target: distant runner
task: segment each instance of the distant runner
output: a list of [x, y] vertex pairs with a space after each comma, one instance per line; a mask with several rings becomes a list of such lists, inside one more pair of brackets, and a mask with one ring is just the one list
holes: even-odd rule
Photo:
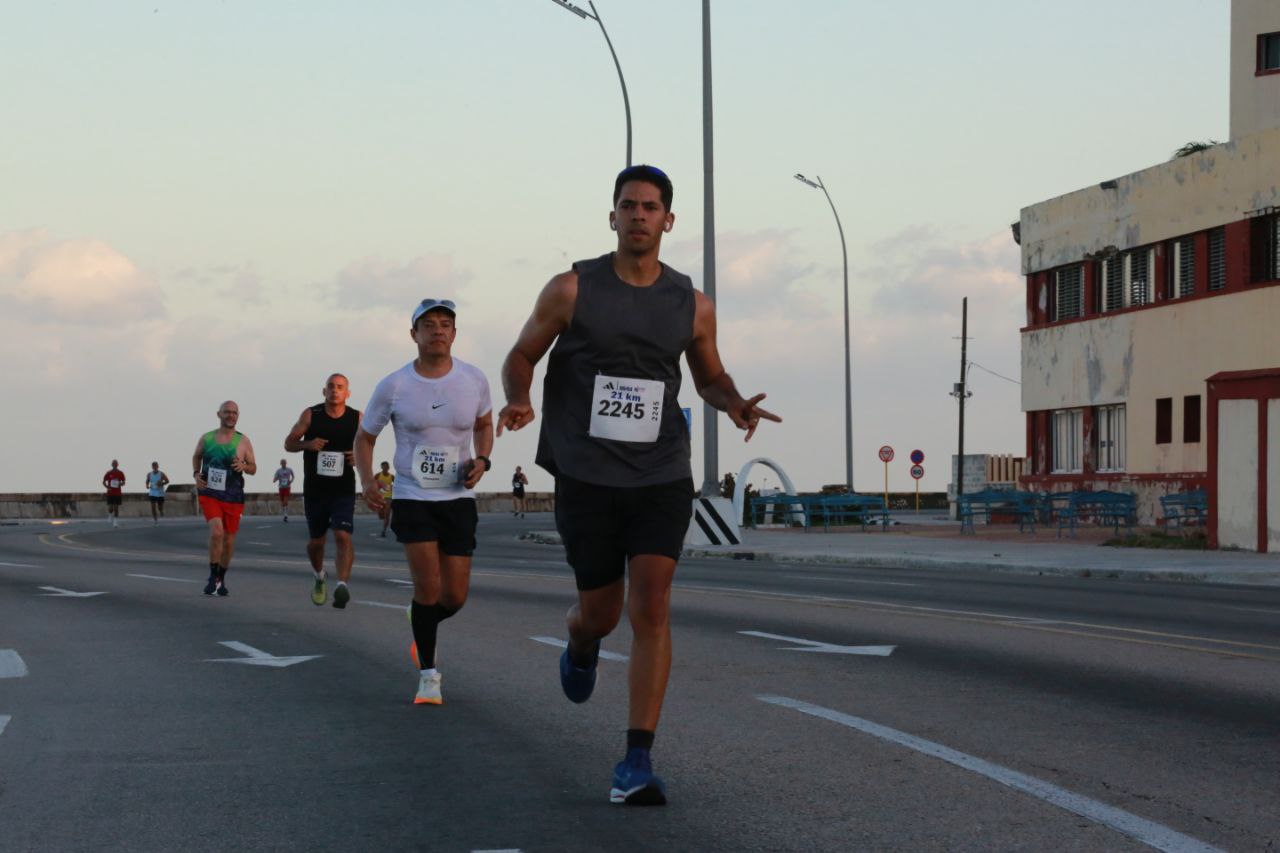
[[324, 402], [305, 409], [283, 443], [287, 452], [304, 452], [304, 507], [309, 535], [306, 551], [314, 573], [311, 600], [317, 607], [323, 605], [327, 598], [324, 565], [325, 545], [328, 531], [332, 528], [335, 547], [335, 570], [338, 580], [333, 596], [333, 607], [343, 609], [351, 599], [348, 585], [354, 558], [352, 535], [356, 494], [352, 450], [361, 416], [359, 411], [345, 405], [350, 395], [348, 378], [336, 372], [328, 377], [323, 390]]
[[512, 479], [513, 516], [525, 517], [525, 488], [528, 483], [528, 478], [523, 472], [521, 466], [516, 466]]
[[403, 546], [414, 584], [410, 615], [420, 677], [414, 704], [442, 704], [441, 676], [436, 666], [438, 626], [463, 608], [468, 594], [472, 554], [476, 545], [477, 512], [474, 488], [491, 464], [488, 458], [494, 440], [489, 385], [482, 371], [450, 355], [456, 335], [456, 305], [450, 300], [424, 299], [413, 311], [410, 330], [417, 347], [417, 358], [379, 382], [369, 402], [356, 443], [356, 462], [366, 502], [376, 510], [385, 504], [371, 468], [377, 437], [389, 422], [393, 427], [396, 446], [391, 528]]
[[281, 466], [273, 475], [273, 483], [277, 484], [283, 512], [283, 521], [287, 524], [289, 516], [289, 505], [291, 493], [291, 485], [295, 478], [295, 473], [287, 464], [287, 460], [283, 459], [279, 461]]
[[165, 473], [161, 471], [158, 462], [152, 461], [151, 470], [147, 473], [145, 483], [148, 490], [148, 496], [154, 524], [158, 525], [159, 519], [164, 516], [165, 489], [169, 484], [169, 479]]
[[109, 470], [103, 475], [102, 483], [106, 491], [107, 518], [111, 520], [112, 527], [117, 527], [119, 509], [122, 503], [123, 487], [126, 481], [124, 472], [120, 470], [118, 461], [113, 459]]
[[229, 594], [225, 581], [244, 507], [245, 493], [244, 476], [256, 473], [257, 468], [250, 439], [235, 429], [239, 416], [238, 403], [228, 400], [221, 405], [217, 413], [219, 428], [204, 434], [198, 441], [193, 456], [193, 471], [199, 502], [209, 530], [209, 552], [210, 574], [203, 594], [225, 596]]
[[381, 464], [381, 470], [374, 478], [379, 487], [379, 491], [386, 505], [377, 510], [379, 517], [383, 523], [380, 536], [385, 539], [391, 516], [391, 505], [395, 475], [391, 472], [389, 463], [384, 460]]

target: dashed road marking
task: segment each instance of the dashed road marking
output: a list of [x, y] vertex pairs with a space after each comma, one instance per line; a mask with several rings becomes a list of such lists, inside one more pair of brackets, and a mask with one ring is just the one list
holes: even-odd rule
[[[896, 645], [864, 646], [849, 646], [833, 644], [756, 631], [738, 631], [739, 634], [766, 639], [770, 639], [793, 644], [792, 648], [782, 650], [806, 652], [888, 657], [896, 649]], [[797, 644], [805, 648], [796, 648]]]
[[0, 734], [4, 734], [3, 733], [9, 721], [11, 720], [11, 716], [7, 715], [0, 715]]
[[21, 656], [13, 649], [0, 649], [0, 678], [15, 678], [27, 676], [29, 671]]
[[1222, 853], [1219, 849], [1163, 825], [1101, 802], [1067, 790], [1042, 780], [927, 740], [854, 716], [799, 700], [775, 695], [757, 695], [760, 701], [794, 710], [839, 724], [933, 757], [983, 776], [1001, 784], [1103, 825], [1156, 849], [1173, 853]]
[[177, 578], [144, 574], [127, 573], [125, 576], [143, 579], [162, 581], [186, 583], [193, 583], [197, 584], [202, 581], [188, 578]]

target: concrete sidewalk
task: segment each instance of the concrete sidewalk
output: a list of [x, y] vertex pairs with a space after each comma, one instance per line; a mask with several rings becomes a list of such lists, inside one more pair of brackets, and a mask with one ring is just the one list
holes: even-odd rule
[[878, 567], [976, 570], [1088, 577], [1280, 585], [1280, 555], [1249, 552], [1108, 547], [1100, 543], [1115, 537], [1111, 529], [1084, 528], [1075, 539], [1057, 538], [1056, 529], [1020, 534], [1014, 525], [979, 525], [975, 535], [959, 535], [958, 523], [936, 518], [923, 518], [917, 523], [900, 523], [887, 530], [870, 529], [845, 532], [804, 531], [792, 529], [744, 529], [741, 546], [696, 546], [685, 549], [685, 556], [775, 560], [780, 562], [825, 563]]

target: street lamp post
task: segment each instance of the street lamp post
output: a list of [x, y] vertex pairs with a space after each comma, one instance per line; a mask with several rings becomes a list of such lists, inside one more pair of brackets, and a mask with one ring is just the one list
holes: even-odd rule
[[848, 268], [847, 250], [842, 226], [834, 204], [820, 177], [815, 181], [810, 180], [802, 174], [798, 173], [793, 177], [808, 186], [822, 190], [833, 212], [841, 241], [843, 261], [844, 333], [845, 411], [846, 486], [849, 492], [853, 493], [853, 449], [852, 426], [851, 370]]
[[618, 75], [621, 87], [626, 118], [626, 157], [625, 164], [628, 168], [632, 163], [632, 127], [628, 93], [618, 58], [602, 21], [592, 0], [588, 0], [589, 12], [565, 0], [551, 0], [556, 4], [583, 18], [589, 18], [595, 21], [599, 26], [611, 53]]

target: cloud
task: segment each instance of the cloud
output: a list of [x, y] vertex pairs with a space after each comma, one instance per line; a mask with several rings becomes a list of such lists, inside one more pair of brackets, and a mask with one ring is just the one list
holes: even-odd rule
[[473, 276], [470, 271], [458, 267], [451, 254], [429, 253], [399, 264], [371, 255], [352, 262], [342, 269], [327, 287], [336, 305], [344, 308], [363, 309], [376, 306], [393, 308], [406, 313], [415, 302], [427, 297], [458, 299]]
[[176, 286], [197, 288], [205, 299], [211, 296], [220, 301], [229, 302], [241, 307], [266, 305], [268, 301], [267, 289], [261, 276], [251, 263], [239, 264], [222, 264], [202, 270], [185, 268], [170, 276], [171, 282]]
[[955, 316], [962, 297], [1007, 301], [1020, 306], [1023, 293], [1023, 282], [1019, 272], [1018, 248], [1004, 232], [968, 244], [954, 245], [943, 243], [939, 231], [915, 227], [881, 243], [872, 252], [885, 262], [859, 271], [860, 279], [881, 282], [872, 298], [872, 307], [879, 313], [913, 318]]
[[154, 280], [117, 249], [100, 239], [55, 239], [42, 228], [0, 234], [0, 305], [8, 312], [17, 312], [34, 323], [95, 323], [146, 320], [164, 317], [164, 306], [160, 289]]

